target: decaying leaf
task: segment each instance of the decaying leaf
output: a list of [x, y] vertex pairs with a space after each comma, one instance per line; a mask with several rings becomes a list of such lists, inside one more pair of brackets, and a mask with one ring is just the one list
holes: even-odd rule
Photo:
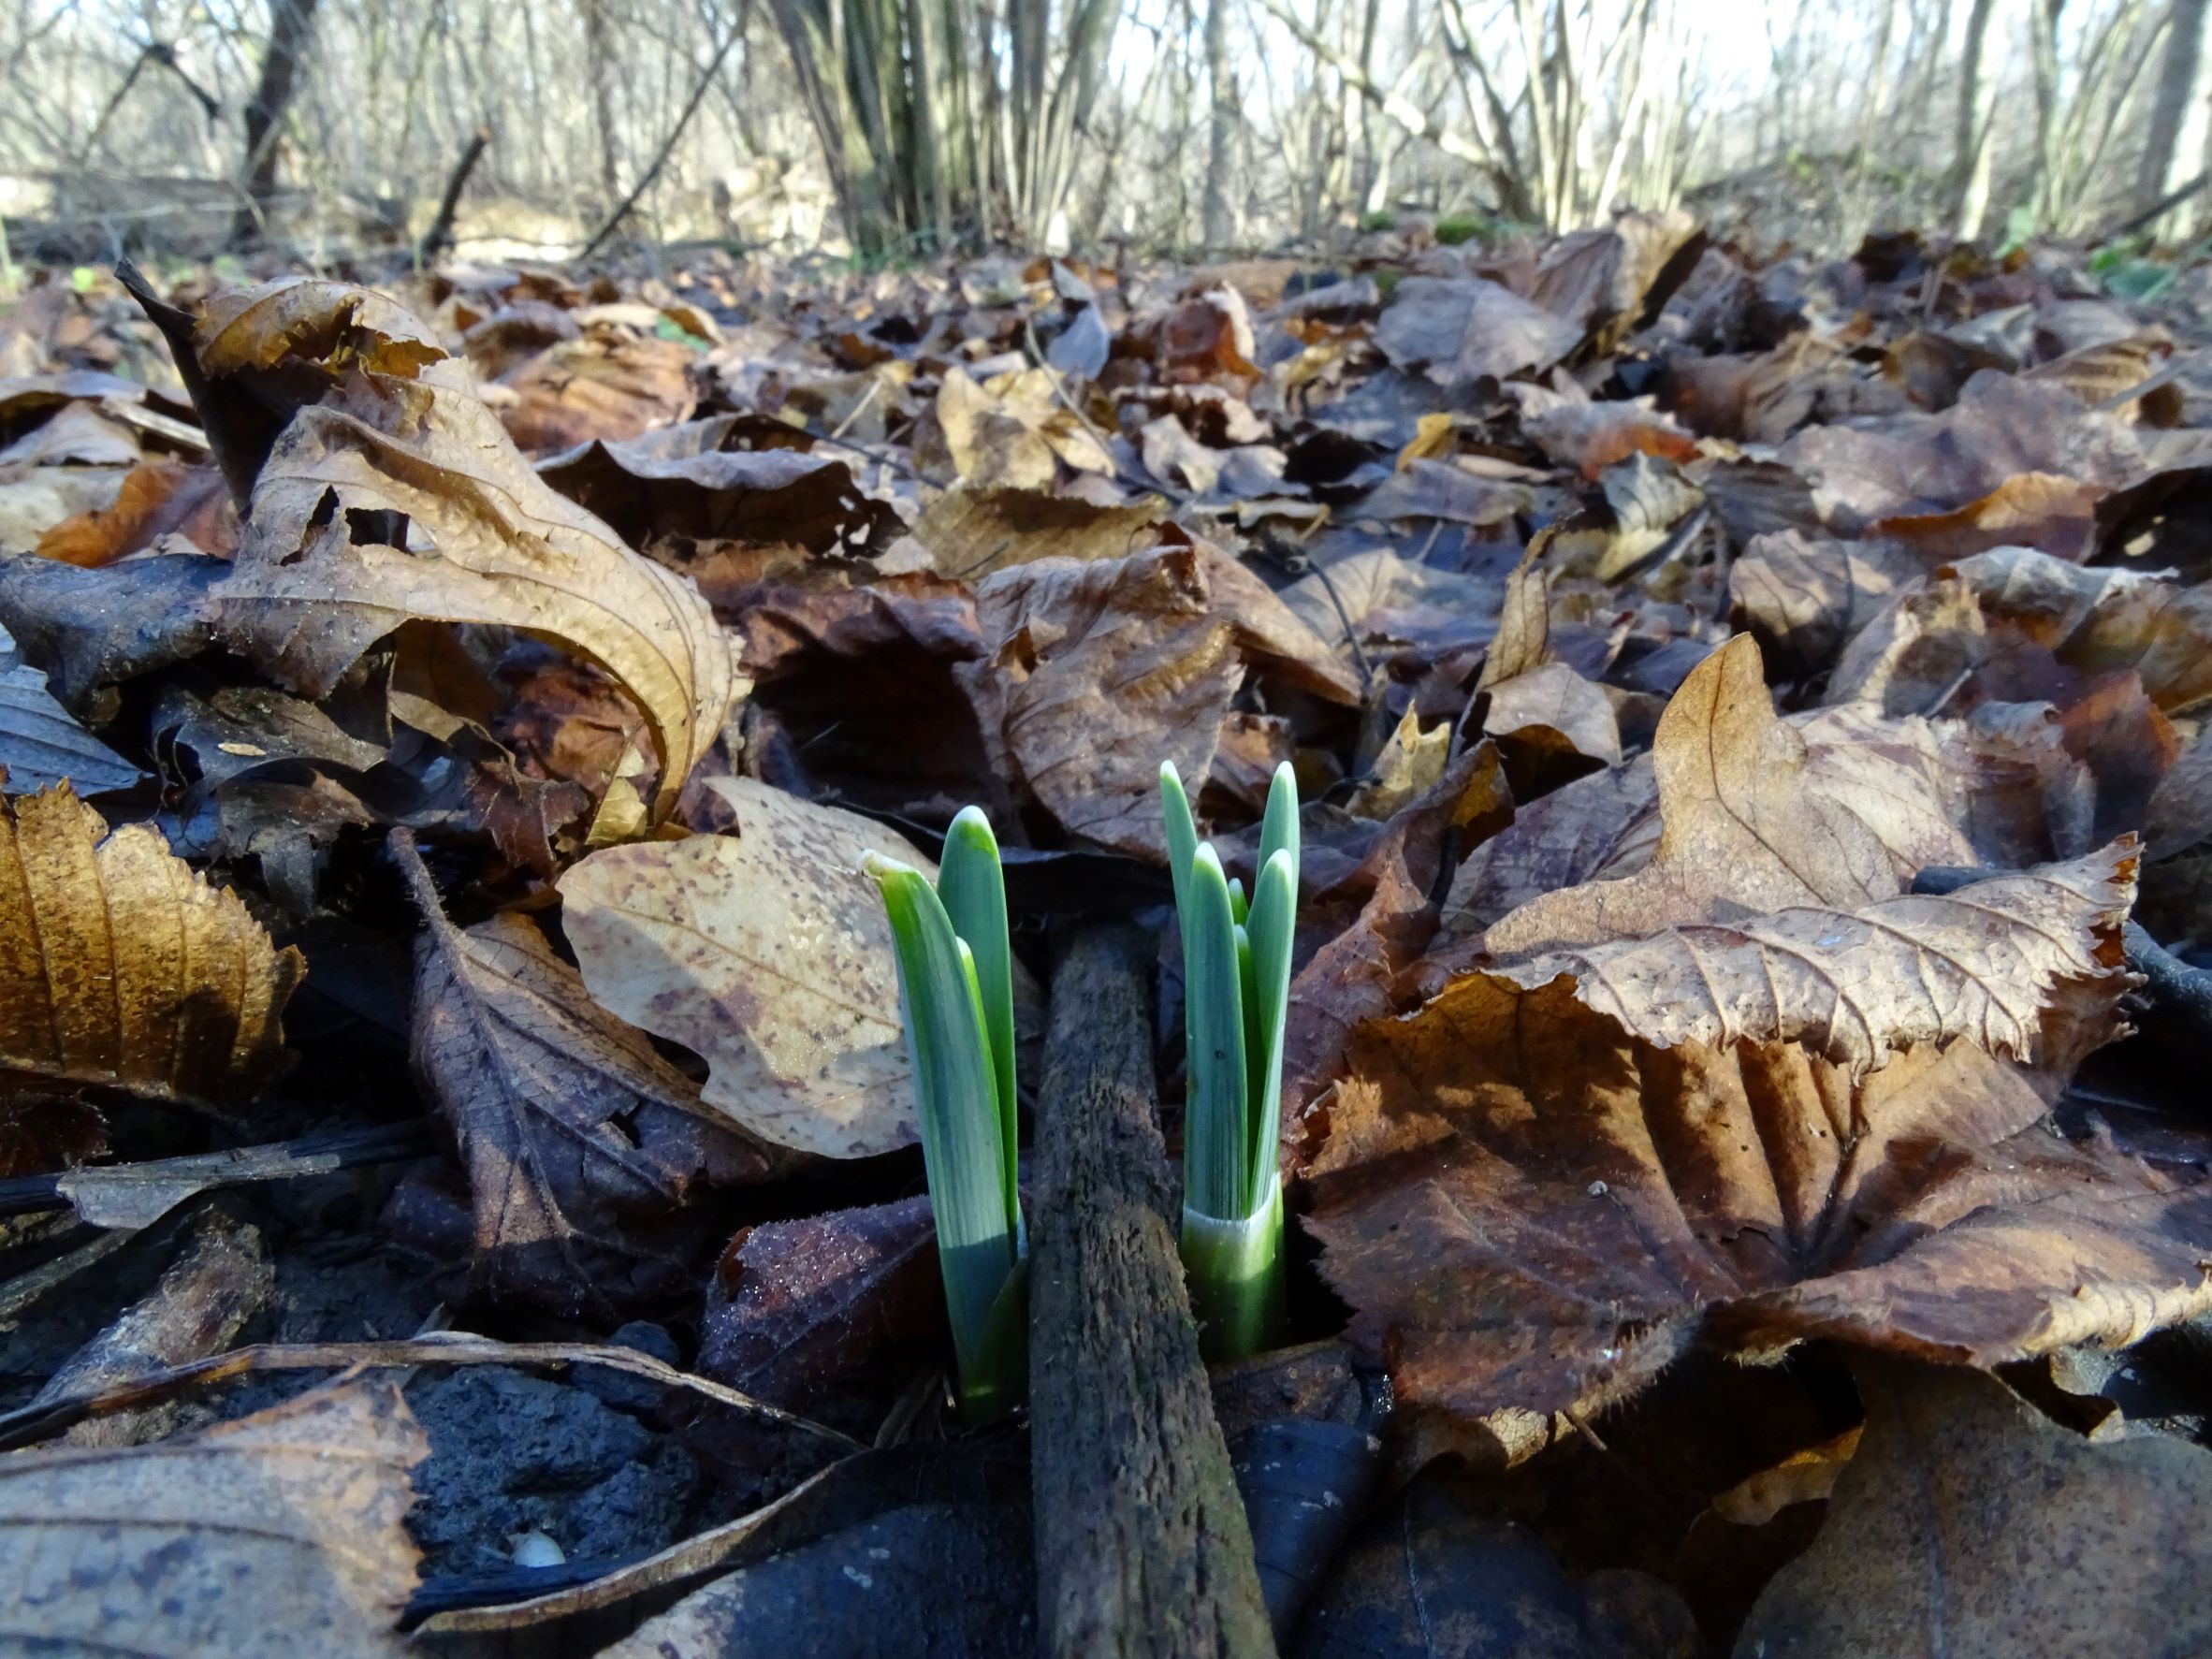
[[962, 484], [937, 498], [915, 524], [911, 532], [939, 575], [974, 584], [1005, 566], [1048, 558], [1065, 558], [1082, 560], [1124, 557], [1149, 542], [1164, 513], [1156, 500], [1121, 507], [1101, 507], [1070, 496], [1017, 488], [979, 488]]
[[546, 483], [600, 519], [634, 547], [648, 547], [668, 537], [788, 543], [822, 552], [861, 548], [897, 521], [886, 505], [863, 494], [845, 461], [796, 448], [736, 448], [743, 434], [739, 417], [723, 415], [655, 430], [637, 437], [597, 439], [539, 461], [536, 471]]
[[65, 780], [85, 795], [128, 788], [143, 774], [109, 749], [64, 710], [48, 689], [47, 676], [23, 662], [14, 640], [0, 626], [0, 774], [16, 793], [34, 793]]
[[1307, 627], [1244, 567], [1201, 546], [1165, 546], [1116, 560], [1042, 560], [1002, 571], [982, 584], [977, 601], [993, 675], [963, 669], [964, 680], [1016, 773], [1069, 831], [1107, 846], [1157, 858], [1166, 855], [1156, 792], [1161, 762], [1171, 759], [1190, 790], [1200, 789], [1211, 767], [1224, 720], [1249, 667], [1271, 673], [1334, 702], [1356, 703], [1354, 681]]
[[831, 1157], [864, 1157], [910, 1144], [916, 1135], [890, 931], [880, 899], [860, 864], [870, 850], [927, 869], [931, 862], [897, 834], [851, 813], [802, 801], [748, 779], [714, 783], [737, 815], [736, 834], [608, 849], [577, 863], [561, 880], [565, 925], [590, 993], [608, 1010], [704, 1055], [711, 1069], [703, 1101], [749, 1132], [776, 1144]]
[[1486, 279], [1412, 277], [1401, 282], [1375, 328], [1375, 343], [1399, 367], [1423, 367], [1429, 377], [1443, 386], [1454, 386], [1487, 376], [1502, 379], [1525, 371], [1548, 369], [1579, 345], [1581, 327]]
[[0, 1639], [21, 1652], [156, 1654], [163, 1659], [285, 1659], [311, 1640], [317, 1653], [394, 1659], [411, 1650], [393, 1628], [415, 1583], [417, 1552], [400, 1521], [414, 1496], [407, 1473], [429, 1449], [394, 1385], [355, 1381], [309, 1392], [286, 1404], [202, 1433], [142, 1447], [22, 1451], [0, 1463], [0, 1570], [11, 1589]]
[[1942, 1653], [1957, 1659], [2005, 1659], [2029, 1652], [2053, 1659], [2103, 1659], [2116, 1652], [2184, 1655], [2212, 1645], [2212, 1615], [2198, 1589], [2212, 1556], [2212, 1452], [2159, 1433], [2094, 1445], [2050, 1422], [1995, 1380], [1957, 1370], [1871, 1361], [1854, 1366], [1869, 1418], [1858, 1449], [1838, 1479], [1824, 1527], [1809, 1551], [1781, 1570], [1755, 1605], [1735, 1650], [1740, 1659], [1804, 1659], [1841, 1653]]
[[1798, 729], [1775, 715], [1754, 639], [1739, 635], [1697, 666], [1666, 708], [1652, 749], [1661, 823], [1660, 842], [1649, 865], [1635, 874], [1535, 897], [1489, 929], [1484, 948], [1498, 955], [1654, 932], [1671, 924], [1753, 914], [1801, 902], [1850, 907], [1899, 893], [1913, 872], [1929, 864], [1971, 863], [1971, 852], [1945, 811], [1932, 743], [1923, 727], [1899, 723], [1888, 743], [1812, 745]]
[[689, 372], [699, 360], [696, 351], [681, 342], [639, 334], [625, 327], [604, 324], [589, 327], [579, 338], [557, 342], [505, 374], [503, 386], [515, 395], [502, 418], [517, 444], [534, 451], [559, 451], [595, 440], [628, 440], [686, 419], [697, 401]]
[[689, 581], [623, 548], [598, 521], [548, 489], [520, 458], [489, 412], [472, 400], [397, 383], [368, 401], [372, 419], [323, 405], [301, 412], [280, 441], [256, 483], [249, 533], [217, 598], [228, 631], [293, 689], [318, 697], [371, 645], [409, 618], [503, 623], [579, 651], [607, 669], [641, 702], [668, 762], [654, 797], [662, 813], [717, 735], [738, 690], [729, 644]]
[[277, 951], [235, 894], [216, 888], [172, 855], [156, 830], [137, 823], [111, 830], [63, 783], [40, 794], [9, 797], [0, 817], [0, 865], [9, 872], [0, 910], [0, 1067], [51, 1084], [117, 1088], [154, 1099], [217, 1107], [240, 1105], [278, 1073], [285, 1060], [280, 1019], [304, 966], [297, 950]]
[[418, 953], [413, 1041], [415, 1068], [425, 1091], [437, 1102], [468, 1178], [473, 1204], [475, 1268], [479, 1288], [498, 1296], [525, 1300], [573, 1317], [588, 1310], [627, 1310], [677, 1294], [688, 1282], [702, 1219], [684, 1213], [707, 1186], [764, 1176], [770, 1166], [760, 1151], [709, 1118], [690, 1081], [659, 1056], [644, 1034], [607, 1012], [526, 918], [502, 914], [465, 931], [450, 924], [429, 877], [411, 850], [401, 855], [427, 926]]
[[688, 581], [625, 548], [599, 520], [571, 504], [540, 480], [471, 387], [467, 368], [427, 342], [426, 330], [396, 304], [339, 284], [288, 279], [212, 300], [197, 329], [199, 383], [229, 392], [273, 379], [301, 405], [251, 472], [250, 528], [215, 604], [228, 639], [302, 695], [324, 696], [365, 649], [411, 619], [504, 624], [580, 652], [610, 671], [645, 707], [667, 762], [655, 796], [656, 814], [667, 812], [691, 768], [716, 739], [738, 689], [728, 644]]
[[[1716, 925], [1679, 924], [1647, 937], [1550, 952], [1494, 969], [1493, 977], [1529, 992], [1567, 979], [1579, 1000], [1641, 1041], [1662, 1048], [1792, 1041], [1860, 1076], [1906, 1047], [1964, 1040], [1991, 1054], [2030, 1063], [2044, 1061], [2045, 1028], [2054, 1005], [2117, 968], [2117, 930], [2132, 895], [2134, 851], [2126, 846], [2069, 864], [1973, 884], [1949, 895], [1901, 895], [1848, 911], [1805, 903], [1756, 920]], [[2067, 1021], [2074, 1041], [2097, 1044], [2115, 1033], [2085, 1012]], [[2107, 988], [2087, 992], [2092, 1002], [2110, 1010]]]
[[1517, 794], [1532, 798], [1588, 772], [1618, 765], [1622, 757], [1619, 727], [1611, 703], [1602, 690], [1564, 662], [1550, 662], [1486, 687], [1490, 702], [1482, 728], [1505, 752]]
[[1446, 765], [1433, 783], [1392, 816], [1355, 867], [1310, 893], [1302, 915], [1307, 926], [1356, 905], [1347, 924], [1320, 945], [1297, 971], [1287, 1016], [1282, 1099], [1286, 1124], [1293, 1123], [1337, 1066], [1351, 1030], [1361, 1022], [1395, 1011], [1398, 979], [1429, 943], [1435, 926], [1434, 893], [1444, 860], [1496, 833], [1511, 815], [1511, 798], [1495, 745], [1484, 741]]
[[[2212, 1302], [2212, 1197], [2100, 1143], [2072, 1144], [2039, 1126], [2051, 1095], [2082, 1054], [2116, 1032], [2117, 935], [2132, 860], [2117, 851], [2030, 878], [1989, 910], [1919, 919], [1954, 977], [1923, 979], [1924, 1000], [1889, 977], [1886, 1006], [1841, 991], [1853, 943], [1885, 926], [1890, 904], [1860, 911], [1858, 933], [1820, 933], [1796, 943], [1800, 979], [1733, 999], [1734, 1023], [1711, 1017], [1759, 949], [1749, 940], [1798, 924], [1793, 912], [1724, 929], [1591, 950], [1580, 970], [1553, 958], [1462, 977], [1413, 1015], [1357, 1032], [1314, 1170], [1312, 1228], [1325, 1243], [1324, 1273], [1358, 1312], [1354, 1332], [1387, 1355], [1406, 1395], [1477, 1415], [1507, 1406], [1550, 1412], [1632, 1389], [1701, 1328], [1758, 1346], [1816, 1333], [1985, 1366], [2084, 1339], [2125, 1342]], [[2045, 976], [2030, 1014], [2006, 978], [2031, 957]], [[1986, 1040], [2033, 1057], [2033, 1071], [1977, 1045]], [[1632, 968], [1673, 953], [1669, 973], [1636, 979]], [[1739, 953], [1710, 966], [1700, 946]]]
[[1431, 730], [1424, 732], [1418, 709], [1409, 706], [1373, 764], [1370, 779], [1355, 792], [1347, 807], [1355, 816], [1385, 821], [1437, 782], [1449, 758], [1453, 733], [1448, 723], [1439, 722]]
[[937, 1267], [933, 1214], [927, 1198], [917, 1198], [751, 1228], [732, 1241], [709, 1287], [698, 1366], [701, 1374], [788, 1409], [809, 1411], [824, 1394], [852, 1382], [894, 1386], [906, 1380], [901, 1369], [938, 1358], [946, 1331]]

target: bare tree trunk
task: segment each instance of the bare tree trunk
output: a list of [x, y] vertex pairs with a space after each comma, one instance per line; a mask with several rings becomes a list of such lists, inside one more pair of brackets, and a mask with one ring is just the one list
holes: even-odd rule
[[1983, 57], [1995, 0], [1972, 0], [1961, 51], [1953, 168], [1955, 234], [1963, 240], [1977, 237], [1987, 204], [1991, 167], [1989, 135], [1995, 79], [1982, 75]]
[[1229, 0], [1209, 0], [1204, 28], [1204, 45], [1210, 90], [1208, 170], [1202, 199], [1202, 238], [1210, 249], [1227, 249], [1234, 239], [1234, 220], [1228, 189], [1236, 115], [1235, 83], [1229, 61], [1227, 18]]
[[311, 43], [317, 0], [273, 0], [269, 41], [256, 90], [244, 113], [245, 153], [244, 185], [247, 198], [233, 224], [232, 240], [242, 245], [261, 239], [265, 228], [266, 210], [274, 188], [280, 162], [283, 122], [297, 88], [301, 64]]
[[621, 196], [618, 132], [613, 90], [614, 51], [604, 0], [584, 0], [582, 13], [588, 51], [590, 56], [590, 74], [595, 118], [600, 140], [600, 173], [605, 206], [609, 211]]
[[2194, 149], [2182, 141], [2202, 97], [2199, 81], [2205, 25], [2212, 9], [2205, 0], [2173, 0], [2167, 35], [2136, 178], [2133, 206], [2143, 210], [2190, 178], [2202, 167], [2202, 127]]

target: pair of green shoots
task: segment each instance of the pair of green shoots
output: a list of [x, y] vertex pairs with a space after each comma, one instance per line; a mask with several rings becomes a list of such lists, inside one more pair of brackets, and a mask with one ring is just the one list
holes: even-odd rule
[[[1026, 1242], [1017, 1186], [1017, 1122], [1011, 953], [999, 850], [984, 815], [969, 807], [951, 825], [936, 886], [917, 869], [873, 854], [867, 859], [891, 923], [964, 1415], [984, 1422], [1011, 1408], [1025, 1393]], [[1174, 766], [1160, 769], [1167, 842], [1184, 942], [1186, 1009], [1186, 1198], [1180, 1245], [1203, 1351], [1210, 1360], [1234, 1359], [1265, 1347], [1280, 1332], [1284, 1310], [1283, 1199], [1274, 1153], [1297, 881], [1298, 831], [1296, 787], [1288, 765], [1277, 770], [1263, 820], [1259, 871], [1249, 905], [1210, 844], [1203, 845]]]

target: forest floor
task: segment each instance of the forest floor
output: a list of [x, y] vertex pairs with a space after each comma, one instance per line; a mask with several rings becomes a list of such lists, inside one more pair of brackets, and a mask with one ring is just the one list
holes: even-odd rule
[[[1180, 977], [1156, 779], [1173, 760], [1230, 872], [1249, 881], [1268, 779], [1289, 761], [1305, 806], [1281, 1137], [1292, 1232], [1291, 1344], [1211, 1375], [1276, 1644], [1297, 1655], [2169, 1654], [2212, 1652], [2212, 1132], [2200, 1075], [2212, 1013], [2212, 275], [2132, 255], [2035, 246], [2000, 257], [1885, 234], [1846, 260], [1751, 256], [1673, 214], [1546, 241], [1442, 246], [1418, 228], [1368, 238], [1355, 256], [1184, 268], [990, 256], [881, 272], [697, 255], [593, 273], [467, 265], [221, 282], [207, 268], [35, 272], [0, 321], [0, 1550], [1, 1637], [151, 1653], [1011, 1654], [1080, 1651], [1032, 1561], [1032, 1424], [959, 1421], [889, 936], [865, 852], [929, 864], [955, 810], [980, 805], [1006, 850], [1029, 1121], [1054, 1109], [1041, 1057], [1070, 940], [1123, 921], [1158, 937], [1150, 1033], [1165, 1139], [1131, 1143], [1171, 1196], [1183, 1097]], [[1263, 1653], [1267, 1640], [1218, 1630], [1126, 1652]], [[1136, 1444], [1143, 1399], [1099, 1405]]]

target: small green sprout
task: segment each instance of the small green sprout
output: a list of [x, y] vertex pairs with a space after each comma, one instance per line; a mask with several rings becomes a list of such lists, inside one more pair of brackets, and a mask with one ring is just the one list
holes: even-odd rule
[[1184, 941], [1187, 1086], [1182, 1251], [1203, 1351], [1209, 1360], [1232, 1359], [1258, 1351], [1277, 1338], [1284, 1321], [1283, 1199], [1277, 1162], [1281, 1072], [1298, 880], [1299, 837], [1297, 791], [1288, 764], [1275, 773], [1263, 819], [1258, 874], [1248, 908], [1240, 884], [1228, 880], [1213, 846], [1200, 844], [1190, 806], [1173, 764], [1165, 764], [1160, 774], [1170, 866]]
[[976, 1422], [995, 1419], [1024, 1398], [1026, 1375], [1026, 1243], [1017, 1187], [1017, 1126], [1011, 952], [999, 851], [986, 818], [972, 806], [959, 813], [948, 833], [937, 885], [913, 867], [871, 852], [864, 866], [879, 885], [894, 935], [904, 1022], [955, 1355], [962, 1413]]

